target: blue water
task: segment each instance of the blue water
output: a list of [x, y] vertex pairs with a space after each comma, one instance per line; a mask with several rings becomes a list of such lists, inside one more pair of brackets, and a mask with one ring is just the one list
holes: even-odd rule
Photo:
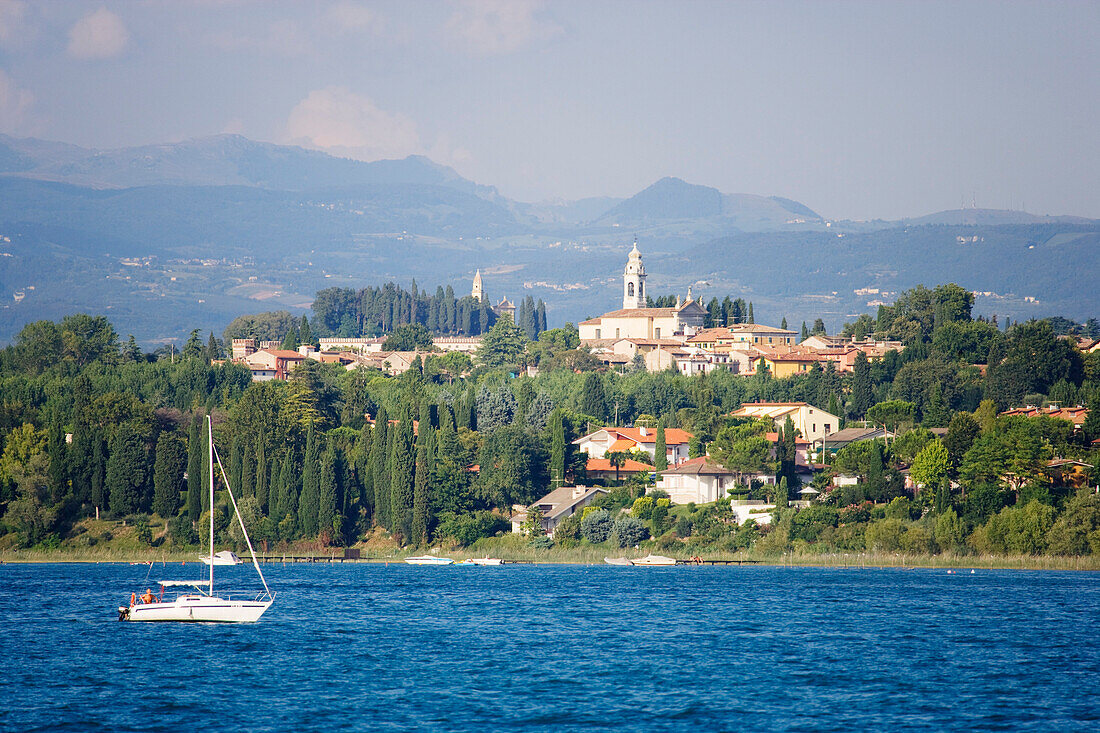
[[[145, 586], [145, 566], [105, 565], [0, 565], [0, 730], [111, 731], [566, 730], [794, 730], [976, 730], [1097, 731], [1100, 720], [1100, 574], [1014, 571], [854, 570], [701, 567], [515, 566], [476, 568], [351, 565], [264, 566], [277, 602], [255, 626], [117, 623], [116, 607]], [[152, 577], [184, 577], [205, 572], [196, 564], [153, 569]], [[245, 566], [218, 571], [252, 581], [254, 573]]]

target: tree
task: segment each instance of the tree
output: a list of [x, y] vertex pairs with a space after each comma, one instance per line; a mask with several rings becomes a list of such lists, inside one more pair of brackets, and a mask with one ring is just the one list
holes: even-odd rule
[[497, 368], [516, 364], [523, 353], [527, 341], [522, 331], [506, 317], [499, 320], [485, 336], [476, 354], [478, 363], [489, 368]]
[[430, 349], [433, 345], [433, 334], [424, 326], [416, 322], [416, 324], [403, 324], [396, 327], [383, 344], [383, 349], [387, 351], [414, 351], [420, 349]]
[[785, 476], [780, 479], [776, 492], [776, 506], [780, 509], [787, 508], [789, 505], [789, 490], [786, 477]]
[[303, 459], [302, 474], [302, 489], [298, 505], [298, 525], [303, 535], [307, 537], [313, 537], [317, 535], [320, 529], [318, 524], [320, 493], [320, 462], [321, 450], [318, 438], [311, 427], [307, 434], [305, 453]]
[[623, 517], [614, 521], [608, 536], [613, 545], [621, 548], [635, 545], [649, 537], [648, 527], [641, 521], [633, 517]]
[[566, 446], [564, 416], [561, 410], [555, 410], [551, 415], [549, 427], [551, 435], [551, 444], [549, 474], [550, 478], [550, 486], [552, 490], [565, 485], [565, 466]]
[[587, 372], [585, 376], [581, 392], [581, 402], [580, 409], [583, 414], [590, 415], [600, 420], [606, 419], [607, 413], [607, 402], [604, 391], [603, 379], [599, 372]]
[[663, 421], [658, 425], [655, 441], [654, 462], [656, 471], [662, 471], [668, 468], [666, 437]]
[[775, 463], [770, 460], [771, 445], [766, 436], [770, 428], [770, 421], [762, 420], [755, 420], [751, 422], [726, 426], [721, 429], [710, 445], [710, 454], [722, 465], [737, 475], [739, 480], [746, 474], [753, 475], [775, 472]]
[[425, 544], [429, 538], [429, 531], [432, 523], [430, 493], [431, 472], [434, 461], [434, 448], [433, 431], [431, 423], [429, 404], [425, 401], [421, 407], [418, 433], [416, 441], [416, 452], [413, 497], [412, 529], [411, 540], [417, 545]]
[[380, 526], [388, 527], [390, 523], [390, 493], [388, 467], [390, 435], [388, 417], [385, 407], [380, 405], [372, 431], [371, 451], [368, 458], [368, 471], [371, 475], [371, 481], [374, 493], [375, 520]]
[[517, 401], [513, 393], [506, 384], [501, 384], [495, 389], [490, 389], [484, 385], [478, 393], [476, 401], [477, 425], [479, 431], [487, 433], [499, 428], [513, 424], [518, 406]]
[[891, 400], [873, 405], [866, 413], [867, 419], [874, 423], [882, 425], [890, 432], [896, 432], [901, 426], [914, 421], [915, 407], [913, 403], [900, 400]]
[[413, 431], [411, 406], [406, 405], [397, 424], [392, 431], [388, 471], [390, 479], [390, 531], [404, 542], [409, 542], [412, 538], [411, 528], [414, 485], [415, 457], [413, 446]]
[[937, 488], [946, 479], [950, 463], [949, 453], [943, 443], [939, 440], [932, 440], [917, 455], [911, 466], [910, 476], [917, 485], [926, 488]]
[[620, 469], [626, 462], [629, 458], [630, 454], [623, 451], [608, 451], [605, 456], [608, 460], [610, 465], [615, 469], [615, 482], [619, 484], [620, 474]]
[[203, 488], [202, 481], [204, 454], [204, 439], [201, 428], [201, 423], [197, 413], [192, 413], [188, 445], [188, 457], [187, 480], [188, 493], [187, 502], [187, 513], [193, 524], [198, 521], [201, 513]]
[[338, 538], [340, 525], [337, 499], [339, 490], [338, 465], [338, 459], [335, 447], [331, 445], [322, 453], [320, 461], [318, 504], [318, 512], [316, 522], [318, 532], [323, 539]]
[[610, 513], [606, 510], [600, 509], [586, 513], [581, 522], [581, 534], [589, 543], [598, 544], [607, 540], [611, 533], [613, 526], [613, 522]]
[[542, 441], [521, 427], [512, 425], [500, 428], [486, 436], [478, 456], [480, 471], [476, 486], [479, 497], [489, 506], [506, 507], [519, 503], [527, 504], [541, 493], [549, 480], [544, 472], [548, 463]]
[[289, 329], [284, 336], [280, 346], [280, 349], [296, 351], [300, 345], [300, 342], [296, 324], [292, 323]]
[[952, 466], [957, 467], [961, 462], [963, 457], [981, 431], [977, 421], [970, 413], [960, 412], [954, 415], [948, 425], [947, 432], [942, 439]]
[[928, 402], [923, 415], [922, 425], [926, 427], [946, 427], [951, 417], [951, 412], [944, 399], [942, 385], [938, 380], [933, 386]]
[[853, 367], [850, 402], [850, 415], [856, 419], [862, 419], [874, 401], [874, 387], [871, 374], [871, 368], [866, 355], [863, 351], [859, 351], [856, 356]]
[[148, 469], [146, 450], [143, 436], [131, 423], [125, 423], [119, 427], [111, 444], [110, 456], [107, 461], [107, 482], [110, 488], [110, 510], [117, 516], [124, 516], [138, 511], [147, 505], [146, 499], [147, 473]]
[[60, 502], [69, 492], [68, 449], [59, 414], [55, 410], [51, 416], [47, 431], [47, 446], [49, 461], [49, 475], [50, 503]]
[[153, 512], [166, 519], [174, 517], [180, 506], [181, 490], [187, 465], [188, 454], [182, 440], [175, 434], [168, 432], [162, 432], [157, 441], [153, 476], [154, 488], [152, 508]]

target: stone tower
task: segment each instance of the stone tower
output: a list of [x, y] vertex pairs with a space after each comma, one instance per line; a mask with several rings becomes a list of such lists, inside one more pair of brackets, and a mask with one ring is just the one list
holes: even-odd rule
[[480, 302], [484, 301], [483, 285], [480, 273], [480, 269], [478, 269], [473, 280], [471, 295]]
[[645, 282], [646, 274], [639, 249], [635, 238], [633, 247], [629, 255], [623, 277], [624, 282], [623, 301], [623, 309], [645, 308], [646, 304]]

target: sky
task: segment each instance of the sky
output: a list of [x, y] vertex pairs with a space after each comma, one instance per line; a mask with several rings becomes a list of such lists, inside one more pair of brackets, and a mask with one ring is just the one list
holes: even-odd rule
[[0, 0], [0, 132], [105, 148], [168, 142], [227, 132], [367, 160], [422, 154], [522, 202], [633, 194], [667, 175], [730, 192], [795, 198], [830, 219], [892, 219], [973, 205], [1100, 218], [1100, 2], [810, 2], [447, 0], [354, 1], [138, 0], [95, 2]]

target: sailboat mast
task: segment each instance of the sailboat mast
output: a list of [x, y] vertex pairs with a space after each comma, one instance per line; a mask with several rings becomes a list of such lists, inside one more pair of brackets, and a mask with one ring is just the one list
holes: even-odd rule
[[209, 545], [210, 549], [209, 578], [209, 593], [213, 596], [214, 556], [214, 486], [212, 425], [210, 416], [207, 414], [206, 419], [208, 435], [209, 497]]

